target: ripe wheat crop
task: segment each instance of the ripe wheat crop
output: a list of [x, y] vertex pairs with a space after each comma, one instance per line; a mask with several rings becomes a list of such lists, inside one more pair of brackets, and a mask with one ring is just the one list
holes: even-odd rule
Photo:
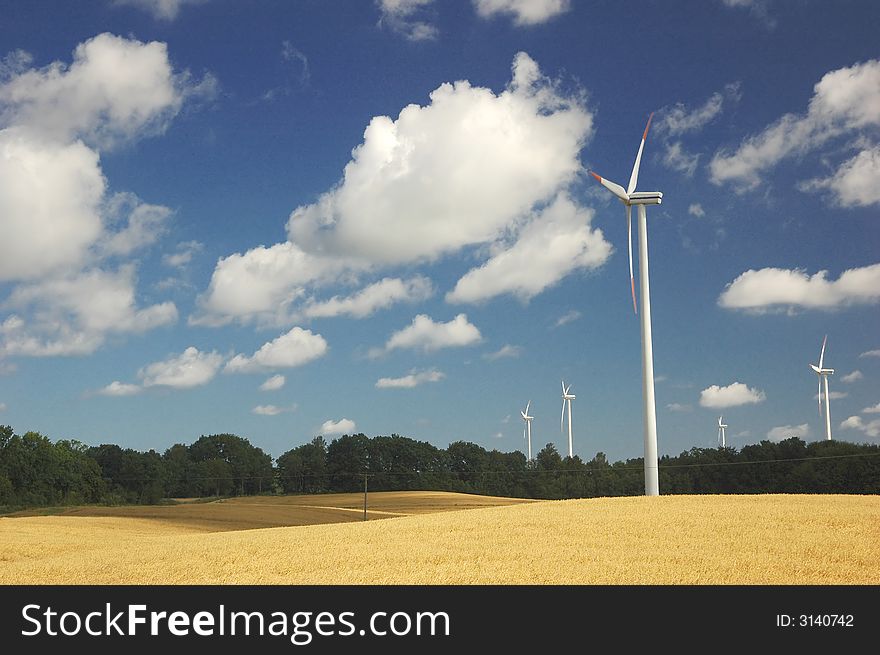
[[811, 495], [769, 495], [765, 496], [669, 496], [550, 501], [337, 524], [206, 533], [170, 524], [145, 520], [57, 516], [0, 519], [0, 584], [691, 584], [880, 584], [880, 498], [869, 496]]

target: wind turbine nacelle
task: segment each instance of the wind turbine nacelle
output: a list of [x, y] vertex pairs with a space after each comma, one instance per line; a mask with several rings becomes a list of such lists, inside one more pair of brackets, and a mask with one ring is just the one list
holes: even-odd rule
[[662, 192], [635, 192], [628, 194], [629, 200], [629, 204], [634, 205], [659, 205], [662, 201]]

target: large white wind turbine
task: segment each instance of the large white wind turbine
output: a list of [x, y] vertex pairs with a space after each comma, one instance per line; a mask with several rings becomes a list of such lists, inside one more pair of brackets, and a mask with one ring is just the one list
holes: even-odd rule
[[530, 401], [529, 401], [524, 411], [521, 411], [521, 416], [525, 422], [524, 431], [524, 438], [527, 438], [528, 456], [528, 461], [532, 461], [531, 436], [531, 422], [534, 417], [529, 414]]
[[718, 420], [718, 429], [719, 427], [718, 438], [719, 444], [722, 448], [726, 447], [726, 429], [728, 425], [723, 423], [723, 417], [720, 416]]
[[653, 114], [651, 114], [641, 140], [627, 189], [591, 171], [593, 176], [625, 205], [627, 222], [630, 277], [634, 311], [637, 313], [632, 262], [631, 205], [637, 205], [639, 230], [638, 239], [639, 253], [640, 291], [642, 299], [641, 326], [642, 360], [642, 381], [644, 412], [644, 460], [645, 494], [651, 496], [659, 494], [655, 398], [654, 393], [653, 353], [651, 326], [646, 212], [646, 205], [659, 205], [662, 200], [662, 192], [635, 192], [637, 183], [641, 157]]
[[569, 393], [571, 385], [566, 386], [563, 379], [562, 384], [562, 412], [560, 424], [560, 429], [562, 432], [566, 408], [566, 404], [567, 402], [568, 418], [568, 454], [569, 458], [573, 457], [572, 426], [571, 403], [576, 397], [574, 394]]
[[831, 432], [830, 403], [828, 384], [828, 376], [833, 375], [834, 369], [823, 367], [824, 359], [824, 355], [827, 339], [827, 334], [823, 339], [818, 365], [810, 364], [810, 367], [818, 374], [818, 393], [819, 413], [822, 414], [822, 404], [823, 386], [824, 388], [825, 410], [825, 417], [826, 439], [830, 441], [832, 439]]

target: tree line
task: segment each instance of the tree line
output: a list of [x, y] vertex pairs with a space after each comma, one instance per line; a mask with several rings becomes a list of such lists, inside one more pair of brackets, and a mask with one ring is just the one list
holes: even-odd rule
[[[244, 438], [231, 434], [202, 436], [191, 445], [175, 444], [162, 453], [152, 450], [143, 452], [109, 443], [91, 447], [74, 440], [54, 441], [34, 431], [17, 436], [9, 426], [0, 426], [0, 506], [12, 507], [87, 504], [154, 504], [170, 498], [276, 494], [305, 494], [363, 491], [365, 482], [370, 491], [417, 490], [453, 491], [513, 497], [552, 499], [636, 495], [644, 493], [643, 460], [639, 457], [611, 463], [601, 451], [589, 461], [561, 456], [553, 444], [547, 444], [530, 463], [521, 451], [501, 452], [463, 441], [452, 442], [446, 449], [399, 435], [368, 437], [363, 434], [346, 435], [328, 442], [321, 436], [285, 452], [276, 460]], [[795, 437], [779, 442], [766, 441], [737, 448], [693, 448], [675, 457], [665, 455], [659, 460], [661, 493], [880, 493], [880, 446], [836, 441], [805, 442]]]

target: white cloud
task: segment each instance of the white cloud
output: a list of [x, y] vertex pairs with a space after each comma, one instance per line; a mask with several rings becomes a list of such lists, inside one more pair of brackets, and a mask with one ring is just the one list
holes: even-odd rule
[[6, 403], [0, 402], [0, 412], [4, 411], [8, 408], [7, 407]]
[[190, 388], [206, 384], [215, 376], [222, 363], [223, 357], [218, 352], [201, 352], [196, 348], [191, 346], [179, 355], [160, 361], [152, 363], [139, 370], [138, 376], [142, 381], [144, 387], [163, 386], [174, 388]]
[[880, 413], [880, 403], [877, 403], [876, 405], [869, 407], [864, 408], [862, 411], [864, 413]]
[[264, 383], [260, 385], [259, 389], [263, 391], [272, 391], [280, 389], [283, 387], [286, 381], [285, 376], [277, 374], [268, 378]]
[[827, 73], [816, 85], [806, 113], [802, 115], [786, 114], [759, 134], [749, 137], [732, 153], [726, 150], [717, 151], [710, 164], [711, 179], [715, 184], [733, 183], [744, 189], [756, 187], [762, 174], [789, 156], [802, 155], [821, 147], [831, 139], [845, 135], [855, 135], [880, 124], [880, 60], [870, 60]]
[[78, 138], [103, 148], [144, 135], [163, 131], [182, 106], [187, 96], [211, 93], [214, 79], [207, 77], [195, 85], [186, 73], [175, 74], [169, 60], [166, 44], [157, 41], [147, 43], [103, 33], [79, 44], [73, 54], [73, 61], [69, 66], [57, 61], [41, 69], [29, 69], [0, 85], [0, 121], [58, 143], [69, 143]]
[[778, 442], [792, 437], [796, 437], [804, 440], [810, 433], [809, 425], [805, 423], [800, 425], [786, 425], [772, 428], [767, 434], [767, 438], [771, 441]]
[[689, 205], [688, 214], [699, 218], [705, 216], [705, 212], [701, 204], [697, 203], [692, 203], [694, 204]]
[[346, 315], [358, 318], [369, 316], [379, 309], [384, 309], [398, 302], [417, 302], [429, 298], [434, 291], [430, 280], [422, 276], [417, 276], [408, 280], [402, 280], [398, 278], [384, 278], [380, 281], [366, 287], [354, 295], [343, 298], [336, 296], [322, 302], [310, 302], [301, 311], [306, 318], [320, 318]]
[[121, 259], [156, 241], [164, 231], [171, 210], [163, 206], [145, 203], [131, 193], [107, 194], [108, 186], [99, 164], [99, 150], [162, 131], [189, 98], [208, 92], [212, 77], [195, 84], [187, 72], [174, 72], [164, 43], [144, 43], [103, 33], [76, 46], [71, 64], [56, 61], [40, 69], [30, 67], [33, 59], [21, 53], [5, 60], [5, 75], [0, 82], [0, 237], [0, 281], [26, 282], [12, 290], [2, 307], [23, 310], [4, 323], [0, 338], [0, 353], [31, 356], [89, 354], [102, 345], [107, 333], [140, 332], [176, 321], [178, 310], [168, 301], [139, 309], [135, 301], [134, 266], [121, 262], [115, 272], [101, 268], [107, 258]]
[[876, 350], [872, 350], [864, 352], [859, 355], [860, 358], [873, 357], [880, 357], [880, 349]]
[[671, 169], [679, 172], [688, 177], [694, 176], [699, 159], [699, 155], [688, 153], [683, 147], [680, 141], [676, 141], [666, 145], [663, 161], [666, 166]]
[[489, 361], [494, 361], [507, 358], [516, 358], [520, 356], [522, 352], [522, 348], [518, 346], [514, 346], [509, 344], [506, 344], [497, 351], [482, 355], [482, 358]]
[[521, 229], [515, 242], [508, 246], [496, 244], [494, 253], [489, 260], [465, 274], [446, 297], [447, 302], [460, 303], [478, 303], [503, 294], [511, 294], [525, 302], [558, 282], [575, 270], [597, 268], [607, 260], [612, 250], [611, 244], [604, 240], [601, 230], [589, 228], [594, 211], [579, 207], [562, 192], [552, 203]]
[[756, 404], [764, 401], [767, 397], [763, 391], [751, 388], [739, 381], [724, 387], [713, 385], [701, 391], [700, 400], [700, 406], [710, 408], [723, 408], [739, 406], [749, 404]]
[[411, 41], [420, 41], [437, 39], [439, 32], [435, 27], [425, 20], [425, 10], [435, 0], [377, 0], [381, 15], [379, 23], [402, 35]]
[[182, 7], [186, 5], [195, 5], [207, 2], [209, 0], [115, 0], [115, 5], [136, 7], [152, 14], [154, 18], [158, 20], [173, 21], [178, 15]]
[[693, 407], [689, 404], [671, 403], [666, 405], [666, 406], [669, 411], [683, 413], [692, 411]]
[[[705, 126], [721, 114], [725, 97], [722, 92], [714, 92], [703, 105], [690, 111], [683, 103], [677, 103], [670, 107], [665, 107], [658, 112], [659, 116], [656, 125], [657, 132], [673, 137], [688, 133], [701, 131]], [[738, 84], [726, 86], [725, 93], [729, 96], [738, 97]]]
[[323, 423], [320, 429], [321, 435], [335, 435], [352, 434], [356, 428], [355, 422], [347, 418], [343, 418], [337, 421], [328, 420]]
[[220, 326], [235, 320], [245, 323], [253, 321], [268, 325], [284, 324], [291, 319], [293, 302], [305, 294], [305, 286], [322, 278], [329, 280], [339, 274], [350, 263], [343, 260], [310, 255], [290, 241], [268, 247], [260, 246], [243, 254], [235, 253], [219, 260], [214, 270], [208, 290], [198, 299], [199, 311], [188, 320], [191, 325]]
[[571, 5], [570, 0], [473, 0], [476, 11], [483, 18], [491, 18], [498, 15], [509, 15], [517, 26], [528, 26], [543, 23], [569, 10]]
[[429, 352], [448, 347], [461, 347], [478, 343], [482, 338], [478, 328], [469, 322], [465, 314], [459, 314], [453, 319], [445, 323], [437, 323], [429, 316], [420, 314], [413, 319], [412, 324], [392, 334], [386, 343], [384, 349], [372, 349], [370, 355], [375, 356], [397, 349], [415, 349]]
[[168, 253], [162, 256], [163, 264], [169, 267], [176, 268], [182, 268], [190, 263], [194, 255], [202, 250], [204, 246], [200, 241], [191, 241], [178, 243], [174, 253]]
[[292, 45], [287, 39], [282, 42], [282, 59], [286, 62], [296, 62], [300, 68], [299, 81], [300, 85], [308, 85], [310, 78], [310, 72], [308, 59], [304, 53]]
[[852, 383], [860, 380], [864, 377], [860, 370], [855, 370], [850, 373], [845, 375], [840, 378], [842, 382], [847, 383]]
[[718, 300], [719, 306], [730, 309], [764, 310], [775, 307], [799, 307], [807, 309], [832, 309], [857, 304], [872, 304], [880, 301], [880, 263], [844, 271], [837, 280], [827, 280], [828, 271], [820, 271], [811, 276], [801, 269], [792, 270], [773, 268], [746, 271], [726, 286]]
[[16, 286], [3, 306], [23, 310], [32, 316], [27, 321], [17, 314], [9, 318], [0, 329], [0, 353], [30, 356], [46, 356], [88, 354], [100, 347], [108, 333], [139, 333], [176, 322], [178, 316], [176, 306], [171, 302], [160, 303], [140, 309], [136, 306], [134, 268], [127, 264], [114, 273], [96, 269], [72, 276]]
[[520, 52], [514, 59], [512, 83], [499, 95], [464, 81], [442, 85], [431, 93], [429, 106], [408, 105], [395, 120], [385, 116], [374, 117], [365, 131], [363, 143], [353, 150], [353, 159], [346, 165], [343, 180], [316, 203], [296, 208], [288, 222], [289, 238], [307, 251], [339, 254], [367, 259], [373, 263], [396, 264], [436, 258], [468, 246], [494, 241], [534, 207], [555, 197], [581, 170], [578, 153], [592, 130], [592, 116], [582, 107], [580, 98], [561, 96], [528, 55]]
[[139, 394], [143, 389], [141, 386], [133, 384], [123, 383], [118, 381], [114, 381], [97, 391], [96, 393], [100, 395], [111, 396], [127, 396]]
[[231, 255], [218, 261], [208, 289], [198, 300], [199, 310], [190, 319], [190, 324], [221, 325], [234, 321], [289, 326], [314, 287], [378, 271], [381, 267], [428, 262], [471, 248], [505, 241], [577, 179], [582, 170], [578, 154], [592, 133], [592, 114], [585, 109], [582, 93], [562, 94], [559, 85], [543, 75], [535, 61], [522, 51], [513, 59], [511, 83], [500, 93], [462, 81], [443, 84], [431, 93], [428, 105], [409, 104], [396, 117], [374, 116], [344, 170], [342, 179], [313, 204], [300, 206], [291, 213], [286, 227], [290, 241]]
[[297, 405], [295, 404], [288, 407], [281, 407], [270, 404], [268, 405], [258, 405], [252, 408], [251, 412], [257, 415], [268, 416], [275, 416], [284, 413], [293, 412], [297, 410]]
[[0, 281], [37, 278], [61, 269], [76, 267], [85, 260], [90, 247], [102, 234], [102, 221], [99, 210], [106, 184], [98, 163], [98, 154], [81, 143], [61, 144], [44, 141], [16, 128], [0, 129], [0, 215], [4, 216], [0, 224]]
[[555, 323], [553, 327], [560, 327], [567, 324], [577, 320], [582, 316], [581, 312], [577, 310], [572, 310], [559, 317]]
[[829, 190], [833, 193], [836, 204], [843, 207], [866, 206], [880, 203], [880, 145], [864, 150], [840, 166], [834, 175], [828, 178], [809, 180], [798, 186], [803, 190]]
[[876, 419], [866, 422], [859, 416], [851, 416], [840, 424], [840, 429], [852, 429], [860, 431], [871, 437], [880, 437], [880, 419]]
[[232, 373], [254, 373], [277, 368], [290, 368], [300, 366], [321, 357], [326, 353], [328, 348], [326, 340], [320, 335], [298, 327], [294, 327], [288, 332], [265, 344], [250, 357], [239, 354], [227, 362], [224, 371]]
[[445, 374], [434, 369], [420, 372], [413, 371], [408, 375], [397, 378], [381, 378], [375, 383], [376, 388], [413, 388], [423, 383], [438, 382], [445, 378]]
[[[848, 392], [833, 391], [829, 391], [829, 399], [832, 400], [840, 399], [844, 398], [848, 396]], [[819, 401], [820, 397], [818, 393], [814, 395], [814, 399]], [[821, 397], [824, 398], [824, 393]]]

